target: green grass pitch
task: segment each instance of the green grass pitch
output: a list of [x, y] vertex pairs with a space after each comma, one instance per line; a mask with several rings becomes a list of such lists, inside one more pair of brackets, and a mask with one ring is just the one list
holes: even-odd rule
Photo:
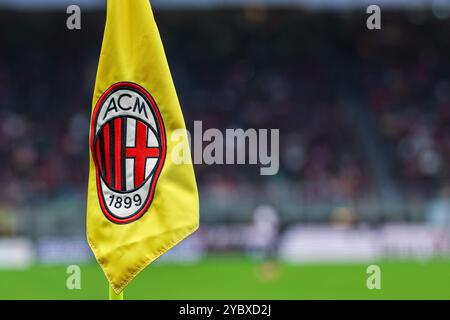
[[[369, 290], [366, 286], [368, 264], [306, 264], [300, 265], [281, 263], [270, 273], [271, 277], [263, 277], [261, 264], [248, 258], [235, 257], [210, 257], [191, 264], [179, 264], [159, 263], [152, 265], [139, 275], [125, 291], [125, 299], [450, 299], [450, 259], [439, 259], [426, 262], [412, 261], [384, 261], [376, 262], [381, 268], [381, 290]], [[67, 290], [66, 285], [66, 266], [45, 266], [37, 265], [31, 268], [22, 270], [10, 270], [0, 269], [0, 299], [108, 299], [108, 288], [104, 275], [95, 263], [81, 265], [81, 290]]]

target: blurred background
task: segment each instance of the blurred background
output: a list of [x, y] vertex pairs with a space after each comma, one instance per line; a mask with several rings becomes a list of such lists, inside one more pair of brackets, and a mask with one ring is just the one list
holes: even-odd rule
[[[216, 0], [153, 0], [154, 9], [188, 128], [192, 130], [194, 121], [203, 120], [203, 128], [255, 128], [280, 129], [280, 172], [274, 176], [260, 176], [258, 167], [250, 165], [195, 165], [201, 203], [201, 229], [147, 270], [130, 288], [130, 298], [427, 298], [450, 298], [450, 163], [450, 1], [402, 0], [379, 1], [345, 0], [224, 1]], [[105, 1], [0, 0], [0, 257], [0, 288], [8, 288], [9, 293], [0, 292], [0, 298], [105, 298], [106, 284], [85, 241], [85, 202], [88, 168], [88, 130], [93, 88], [105, 21]], [[65, 265], [81, 264], [90, 280], [79, 293], [65, 290]], [[366, 267], [374, 262], [386, 270], [384, 289], [377, 292], [366, 289]], [[82, 30], [69, 31], [66, 27], [66, 7], [72, 3], [81, 6]], [[378, 4], [381, 9], [381, 30], [367, 30], [367, 5]], [[158, 292], [147, 290], [157, 281]]]

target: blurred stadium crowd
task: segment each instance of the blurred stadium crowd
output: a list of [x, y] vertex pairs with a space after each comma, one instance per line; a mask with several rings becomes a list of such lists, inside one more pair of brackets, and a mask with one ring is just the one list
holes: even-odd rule
[[[280, 172], [276, 176], [262, 177], [254, 166], [195, 166], [200, 191], [204, 221], [226, 221], [248, 218], [257, 203], [273, 204], [286, 221], [328, 221], [333, 218], [333, 208], [347, 207], [357, 220], [371, 221], [424, 219], [425, 208], [448, 189], [450, 169], [450, 53], [449, 22], [422, 11], [385, 13], [381, 31], [366, 30], [364, 13], [320, 13], [252, 8], [243, 10], [217, 11], [165, 11], [156, 13], [188, 128], [192, 128], [193, 121], [202, 120], [204, 128], [280, 128]], [[88, 130], [92, 94], [104, 23], [104, 13], [85, 13], [81, 31], [67, 31], [64, 18], [58, 13], [45, 12], [29, 14], [2, 11], [0, 18], [0, 67], [0, 214], [38, 206], [53, 200], [85, 193], [88, 169]]]

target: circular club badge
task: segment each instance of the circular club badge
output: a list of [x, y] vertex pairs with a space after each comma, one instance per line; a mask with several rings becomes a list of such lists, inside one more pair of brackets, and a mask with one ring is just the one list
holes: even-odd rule
[[157, 182], [163, 166], [166, 154], [166, 140], [164, 124], [158, 108], [152, 96], [143, 88], [137, 84], [126, 82], [121, 82], [113, 85], [103, 93], [95, 107], [92, 119], [90, 145], [96, 169], [97, 190], [101, 208], [106, 217], [113, 222], [120, 224], [129, 223], [141, 218], [149, 208], [153, 198]]

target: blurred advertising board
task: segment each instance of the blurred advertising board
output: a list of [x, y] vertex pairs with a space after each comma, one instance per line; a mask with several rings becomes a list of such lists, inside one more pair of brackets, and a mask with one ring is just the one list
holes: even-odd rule
[[27, 239], [23, 238], [0, 238], [0, 268], [25, 268], [31, 265], [34, 261], [35, 255], [34, 250], [33, 243]]
[[387, 224], [377, 229], [361, 228], [343, 228], [326, 225], [302, 226], [293, 226], [287, 230], [280, 241], [279, 254], [281, 259], [293, 262], [363, 262], [386, 258], [426, 259], [438, 256], [445, 256], [449, 254], [449, 229], [419, 224]]

